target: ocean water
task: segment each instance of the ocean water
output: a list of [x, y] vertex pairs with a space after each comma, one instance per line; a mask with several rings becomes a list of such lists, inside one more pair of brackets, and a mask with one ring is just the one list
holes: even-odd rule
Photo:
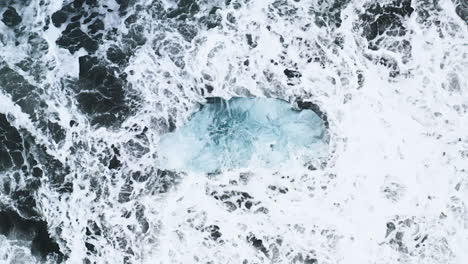
[[313, 166], [312, 162], [319, 163], [321, 159], [327, 158], [328, 142], [327, 132], [323, 120], [311, 110], [295, 110], [287, 102], [270, 98], [233, 98], [229, 100], [218, 99], [214, 98], [191, 117], [190, 121], [172, 133], [165, 134], [160, 139], [158, 146], [158, 166], [165, 169], [179, 171], [214, 173], [237, 168], [260, 167], [274, 167], [292, 159], [298, 159], [303, 162], [304, 166]]
[[[462, 0], [308, 0], [178, 0], [4, 0], [0, 2], [0, 263], [305, 263], [310, 264], [363, 263], [468, 263], [468, 223], [468, 4]], [[189, 138], [174, 139], [176, 134], [198, 127], [202, 134], [190, 133], [205, 140], [210, 121], [196, 122], [207, 111], [225, 113], [227, 108], [218, 109], [212, 98], [226, 102], [254, 102], [251, 114], [265, 117], [274, 112], [288, 124], [297, 118], [304, 121], [295, 129], [281, 130], [290, 145], [271, 155], [264, 146], [282, 139], [262, 129], [247, 137], [237, 134], [236, 140], [256, 139], [256, 144], [209, 149], [204, 157], [195, 154], [202, 148]], [[324, 151], [307, 156], [302, 150], [316, 134]], [[200, 161], [185, 164], [185, 158]]]

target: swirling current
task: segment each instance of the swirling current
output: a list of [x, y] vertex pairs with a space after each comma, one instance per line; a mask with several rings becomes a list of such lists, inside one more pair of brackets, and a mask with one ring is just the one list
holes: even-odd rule
[[357, 264], [468, 263], [468, 1], [462, 0], [76, 0], [1, 0], [0, 5], [0, 263], [232, 263]]

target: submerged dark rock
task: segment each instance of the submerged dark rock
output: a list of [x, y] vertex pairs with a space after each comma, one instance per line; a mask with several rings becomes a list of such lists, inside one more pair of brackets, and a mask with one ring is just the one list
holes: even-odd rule
[[118, 159], [116, 155], [115, 154], [111, 160], [110, 160], [108, 168], [111, 169], [119, 169], [122, 165], [119, 159]]
[[190, 42], [194, 39], [198, 32], [198, 30], [196, 26], [188, 24], [182, 24], [182, 23], [178, 25], [177, 29], [179, 33], [183, 36], [186, 41]]
[[224, 191], [221, 193], [217, 192], [216, 190], [209, 194], [215, 199], [219, 201], [224, 202], [223, 203], [229, 211], [233, 211], [243, 207], [247, 209], [247, 210], [251, 208], [253, 204], [253, 198], [250, 194], [246, 192], [232, 191]]
[[315, 22], [317, 26], [322, 27], [331, 26], [340, 27], [342, 22], [341, 16], [341, 12], [348, 4], [351, 0], [334, 0], [330, 1], [325, 1], [314, 10], [315, 18]]
[[119, 12], [122, 14], [124, 14], [126, 10], [127, 9], [131, 6], [135, 4], [136, 0], [116, 0], [116, 3], [120, 5]]
[[129, 48], [134, 49], [144, 45], [146, 43], [147, 39], [145, 36], [144, 27], [141, 25], [135, 24], [130, 27], [128, 33], [123, 36], [123, 42], [129, 46]]
[[41, 185], [41, 181], [48, 181], [52, 187], [60, 193], [70, 190], [65, 190], [66, 183], [64, 178], [70, 172], [62, 163], [48, 154], [45, 146], [36, 144], [34, 138], [26, 131], [18, 129], [10, 123], [5, 115], [0, 113], [0, 173], [2, 173], [2, 177], [0, 177], [0, 192], [9, 198], [9, 206], [13, 207], [25, 217], [37, 217], [40, 215], [36, 205], [35, 193]]
[[99, 32], [100, 30], [104, 30], [105, 26], [103, 21], [100, 19], [96, 19], [92, 24], [88, 26], [89, 31], [91, 34], [95, 34]]
[[306, 109], [311, 110], [319, 116], [324, 122], [324, 124], [327, 129], [329, 128], [329, 124], [327, 116], [320, 108], [317, 104], [313, 104], [315, 103], [309, 101], [305, 101], [299, 100], [297, 103], [299, 109], [302, 110]]
[[[98, 48], [103, 39], [105, 31], [104, 14], [98, 6], [98, 2], [94, 0], [77, 0], [65, 5], [51, 16], [54, 26], [59, 27], [68, 20], [70, 21], [66, 28], [56, 42], [61, 47], [67, 49], [73, 54], [74, 53], [81, 48], [83, 48], [89, 53], [94, 53]], [[105, 4], [101, 7], [107, 7]]]
[[264, 244], [262, 240], [256, 237], [255, 235], [251, 234], [247, 237], [247, 241], [256, 249], [260, 251], [267, 256], [268, 256], [268, 251]]
[[186, 17], [192, 16], [197, 13], [200, 9], [199, 4], [198, 6], [197, 1], [191, 0], [180, 0], [178, 3], [178, 7], [174, 9], [167, 12], [167, 17], [170, 18], [177, 18], [182, 20], [188, 18]]
[[59, 27], [64, 23], [65, 23], [68, 17], [66, 13], [64, 11], [60, 10], [56, 12], [51, 16], [52, 22], [55, 27]]
[[214, 6], [209, 12], [209, 13], [201, 17], [199, 20], [200, 23], [206, 26], [207, 29], [211, 29], [216, 27], [220, 25], [222, 20], [221, 16], [216, 12], [216, 11], [221, 8]]
[[28, 114], [32, 115], [33, 119], [35, 114], [40, 107], [39, 107], [41, 103], [39, 94], [40, 92], [37, 88], [29, 83], [24, 77], [13, 70], [8, 66], [0, 62], [0, 90], [2, 90], [11, 96], [12, 100], [21, 107], [22, 111]]
[[302, 75], [299, 71], [287, 69], [286, 70], [285, 68], [284, 73], [288, 78], [298, 78], [302, 77]]
[[80, 105], [81, 110], [88, 114], [93, 124], [110, 125], [124, 117], [130, 112], [125, 100], [124, 79], [117, 75], [116, 70], [101, 63], [97, 57], [87, 55], [79, 58], [80, 69], [79, 74], [79, 85], [76, 98]]
[[468, 1], [459, 1], [459, 2], [455, 9], [456, 14], [467, 24], [468, 24]]
[[118, 65], [126, 65], [128, 62], [129, 58], [118, 46], [114, 45], [112, 45], [107, 51], [106, 55], [108, 60]]
[[208, 233], [210, 238], [215, 241], [220, 241], [221, 239], [222, 234], [218, 225], [210, 225], [206, 227], [202, 230]]
[[58, 244], [50, 236], [48, 232], [47, 222], [37, 219], [25, 219], [16, 212], [12, 210], [0, 211], [0, 234], [7, 236], [13, 236], [18, 239], [32, 240], [31, 250], [32, 254], [44, 259], [50, 254], [55, 254], [58, 256], [58, 260], [61, 261], [64, 255], [60, 251]]
[[21, 17], [17, 12], [15, 8], [10, 6], [7, 9], [3, 14], [2, 21], [6, 26], [10, 27], [14, 27], [18, 25], [22, 22], [22, 18]]
[[70, 23], [62, 33], [61, 37], [57, 39], [56, 43], [60, 46], [69, 50], [73, 54], [81, 48], [83, 48], [89, 52], [93, 53], [97, 50], [99, 46], [97, 41], [93, 39], [88, 35], [81, 30], [79, 21], [74, 23]]
[[363, 31], [364, 36], [369, 40], [373, 40], [378, 36], [384, 34], [391, 36], [402, 36], [406, 34], [406, 28], [403, 21], [413, 13], [414, 9], [411, 5], [411, 1], [407, 0], [396, 0], [388, 4], [372, 3], [367, 9], [365, 13], [360, 16], [361, 20], [364, 22]]
[[252, 48], [258, 47], [256, 46], [258, 45], [257, 42], [253, 40], [253, 38], [251, 34], [246, 34], [247, 44]]
[[14, 167], [18, 168], [23, 164], [24, 160], [22, 156], [23, 149], [22, 140], [23, 140], [17, 129], [9, 123], [5, 115], [0, 113], [0, 172]]

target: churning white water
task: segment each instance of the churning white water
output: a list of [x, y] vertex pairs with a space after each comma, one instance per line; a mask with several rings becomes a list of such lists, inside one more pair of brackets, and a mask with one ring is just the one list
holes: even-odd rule
[[286, 102], [274, 99], [233, 98], [227, 101], [219, 99], [205, 106], [191, 118], [189, 122], [175, 132], [164, 135], [160, 140], [159, 149], [159, 167], [175, 170], [189, 170], [205, 172], [214, 172], [234, 168], [244, 168], [254, 161], [256, 166], [272, 167], [292, 158], [300, 159], [304, 165], [327, 155], [328, 142], [326, 129], [323, 122], [317, 114], [310, 110], [295, 110]]
[[[218, 0], [211, 1], [137, 0], [8, 0], [0, 2], [0, 263], [305, 263], [309, 264], [370, 263], [468, 263], [468, 55], [467, 2], [462, 0], [397, 0], [393, 1], [341, 0]], [[209, 126], [220, 126], [223, 117], [208, 98], [259, 98], [249, 112], [260, 117], [262, 129], [254, 129], [252, 121], [239, 124], [244, 134], [235, 134], [224, 147], [199, 145], [210, 135]], [[326, 147], [318, 159], [290, 158], [311, 145], [319, 135], [326, 135]], [[272, 142], [280, 144], [278, 153], [259, 146]], [[276, 115], [276, 121], [265, 128], [267, 112]], [[305, 110], [293, 113], [294, 102], [300, 102]]]

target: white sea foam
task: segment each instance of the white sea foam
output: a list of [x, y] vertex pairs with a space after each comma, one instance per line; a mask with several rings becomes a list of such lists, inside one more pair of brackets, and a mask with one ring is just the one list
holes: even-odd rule
[[[423, 1], [413, 1], [414, 13], [404, 22], [408, 33], [403, 36], [385, 36], [378, 51], [369, 50], [367, 41], [361, 34], [359, 12], [364, 10], [365, 1], [352, 1], [341, 13], [342, 24], [339, 28], [315, 26], [313, 11], [324, 7], [322, 1], [294, 1], [274, 9], [272, 1], [244, 1], [239, 9], [229, 8], [217, 10], [223, 25], [209, 30], [200, 29], [194, 40], [186, 43], [177, 31], [149, 15], [145, 18], [147, 43], [133, 55], [127, 68], [128, 79], [142, 98], [141, 107], [117, 129], [92, 128], [77, 108], [76, 104], [54, 79], [77, 77], [77, 54], [71, 55], [54, 45], [46, 57], [61, 66], [47, 73], [47, 79], [37, 85], [53, 91], [45, 95], [65, 126], [72, 118], [80, 124], [67, 130], [64, 145], [49, 147], [47, 151], [71, 168], [67, 177], [73, 184], [73, 192], [59, 195], [46, 179], [36, 195], [38, 205], [62, 251], [68, 255], [67, 263], [80, 263], [85, 259], [98, 263], [121, 263], [126, 258], [129, 263], [242, 263], [313, 263], [315, 258], [319, 263], [466, 263], [468, 259], [468, 190], [467, 171], [468, 77], [467, 26], [457, 15], [452, 1], [441, 0], [438, 8], [423, 7]], [[296, 160], [290, 160], [273, 169], [253, 165], [212, 175], [189, 171], [174, 175], [157, 172], [158, 143], [170, 119], [179, 127], [186, 124], [196, 110], [196, 103], [205, 103], [200, 90], [207, 82], [214, 88], [210, 96], [229, 98], [237, 96], [273, 97], [291, 101], [297, 98], [314, 102], [328, 115], [331, 150], [326, 165], [311, 171]], [[0, 113], [13, 113], [16, 118], [12, 125], [24, 128], [45, 144], [51, 140], [14, 106], [8, 96], [1, 95]], [[0, 238], [0, 260], [13, 264], [19, 252], [29, 259], [24, 244], [9, 252], [11, 242]], [[167, 31], [166, 39], [181, 45], [181, 51], [175, 55], [164, 49], [157, 56], [152, 46], [162, 31]], [[25, 55], [23, 47], [15, 48], [10, 35], [4, 34], [7, 44], [0, 55], [12, 68], [17, 61], [14, 52]], [[108, 159], [110, 145], [120, 147], [120, 160], [126, 164], [120, 171], [111, 170], [103, 160]], [[391, 69], [377, 62], [382, 55], [397, 62], [401, 75], [389, 77]], [[303, 75], [291, 85], [283, 72], [285, 68], [296, 68]], [[409, 55], [394, 47], [403, 39], [411, 44]], [[43, 34], [51, 45], [58, 36], [53, 29]], [[87, 255], [85, 241], [93, 244], [98, 254]], [[425, 23], [420, 23], [419, 9], [427, 10], [429, 17]], [[172, 56], [179, 56], [185, 63], [184, 70], [176, 65]], [[254, 49], [246, 42], [246, 34], [251, 34], [257, 45]], [[279, 16], [280, 10], [294, 10], [295, 15]], [[144, 181], [135, 180], [135, 172], [149, 178]], [[213, 4], [200, 4], [202, 10], [209, 10]], [[93, 228], [100, 229], [99, 234], [86, 235]], [[389, 223], [395, 224], [395, 231], [387, 233]], [[228, 21], [227, 16], [235, 17], [235, 24]], [[334, 42], [343, 39], [342, 48]], [[139, 135], [148, 127], [144, 138]], [[48, 14], [56, 10], [42, 10]]]

